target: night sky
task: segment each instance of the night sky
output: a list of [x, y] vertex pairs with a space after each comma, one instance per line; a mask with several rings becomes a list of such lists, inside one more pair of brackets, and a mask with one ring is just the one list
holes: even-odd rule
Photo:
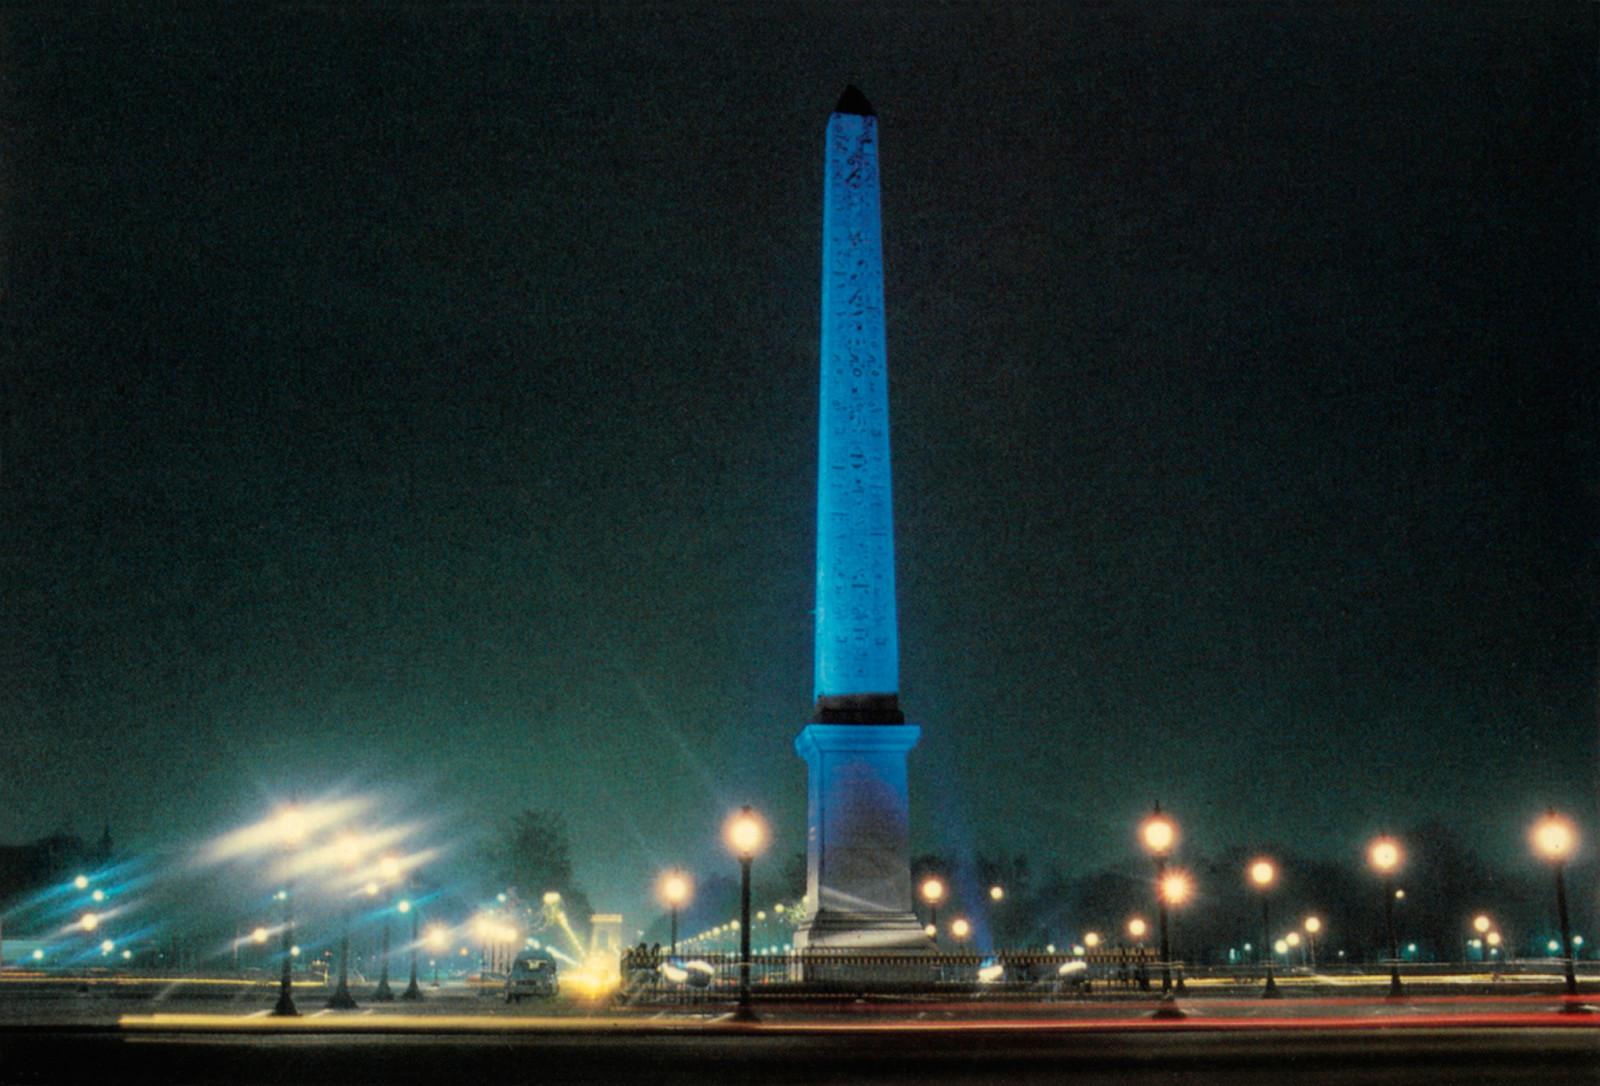
[[328, 788], [382, 794], [467, 863], [476, 839], [524, 806], [563, 810], [578, 837], [579, 873], [597, 906], [639, 910], [658, 865], [727, 865], [715, 831], [728, 807], [749, 800], [769, 813], [779, 856], [804, 848], [804, 768], [790, 744], [810, 711], [823, 126], [844, 84], [857, 82], [879, 111], [904, 708], [925, 734], [910, 760], [915, 849], [1012, 851], [1075, 870], [1126, 856], [1138, 812], [1159, 796], [1201, 850], [1273, 840], [1355, 864], [1366, 835], [1439, 814], [1499, 863], [1527, 866], [1523, 829], [1547, 803], [1567, 807], [1597, 840], [1597, 317], [1596, 58], [1600, 13], [1593, 5], [618, 6], [550, 8], [283, 6], [271, 12], [15, 6], [0, 19], [3, 428], [0, 433], [0, 841], [63, 828], [149, 845], [193, 841]]

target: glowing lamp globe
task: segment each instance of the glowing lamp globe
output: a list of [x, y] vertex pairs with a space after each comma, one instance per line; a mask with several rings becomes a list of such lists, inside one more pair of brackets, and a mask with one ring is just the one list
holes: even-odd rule
[[971, 929], [969, 922], [964, 919], [958, 918], [951, 924], [951, 932], [954, 937], [959, 940], [967, 938], [970, 933]]
[[305, 816], [298, 808], [291, 805], [283, 808], [277, 814], [274, 821], [274, 833], [282, 844], [292, 847], [302, 842], [307, 834], [307, 824]]
[[1287, 954], [1289, 947], [1286, 939], [1278, 939], [1274, 944], [1274, 950], [1279, 954]]
[[80, 917], [79, 925], [82, 930], [88, 932], [94, 931], [99, 925], [99, 918], [94, 912], [87, 912]]
[[1170, 872], [1161, 879], [1160, 891], [1162, 899], [1168, 904], [1174, 906], [1182, 905], [1188, 900], [1192, 889], [1191, 882], [1188, 876], [1181, 872]]
[[1368, 860], [1371, 867], [1380, 874], [1388, 875], [1399, 867], [1402, 857], [1400, 846], [1393, 838], [1379, 837], [1369, 845]]
[[1085, 934], [1083, 942], [1085, 946], [1092, 949], [1100, 945], [1101, 937], [1095, 932], [1092, 931]]
[[679, 872], [669, 872], [662, 877], [659, 884], [659, 893], [662, 901], [671, 907], [681, 907], [689, 898], [691, 889], [689, 879], [683, 874]]
[[398, 879], [401, 873], [401, 865], [399, 860], [391, 855], [386, 855], [379, 861], [379, 871], [382, 878], [387, 881], [394, 881]]
[[1298, 947], [1302, 941], [1298, 932], [1291, 932], [1285, 937], [1285, 941], [1289, 947]]
[[751, 859], [760, 851], [766, 840], [766, 828], [757, 814], [747, 805], [730, 817], [724, 827], [724, 837], [730, 849], [742, 860]]
[[1491, 947], [1498, 947], [1502, 941], [1502, 937], [1500, 933], [1496, 931], [1491, 931], [1485, 936], [1486, 940]]
[[80, 890], [88, 889], [89, 881], [87, 876], [83, 874], [79, 874], [74, 878], [73, 883], [76, 888]]
[[1306, 932], [1314, 936], [1320, 932], [1322, 928], [1322, 923], [1318, 917], [1314, 916], [1309, 916], [1304, 922], [1304, 928]]
[[1142, 939], [1145, 935], [1147, 931], [1147, 924], [1142, 918], [1134, 917], [1128, 923], [1128, 931], [1130, 936], [1135, 939]]
[[931, 938], [936, 936], [937, 932], [936, 926], [930, 923], [924, 926], [924, 934]]
[[1570, 858], [1576, 846], [1576, 833], [1572, 823], [1565, 817], [1551, 811], [1534, 825], [1531, 836], [1535, 851], [1543, 858], [1552, 862], [1563, 862]]
[[931, 905], [936, 905], [945, 896], [945, 887], [942, 881], [936, 877], [929, 877], [923, 881], [920, 887], [920, 893], [924, 900]]
[[1276, 865], [1272, 861], [1265, 859], [1259, 859], [1251, 863], [1248, 874], [1252, 883], [1263, 890], [1268, 888], [1275, 882], [1277, 875]]
[[1003, 887], [994, 884], [989, 891], [989, 895], [992, 900], [997, 902], [1003, 900], [1005, 895]]
[[267, 941], [269, 934], [266, 928], [257, 926], [252, 932], [251, 937], [253, 943], [261, 945]]
[[339, 861], [347, 867], [354, 867], [361, 861], [363, 849], [361, 840], [353, 834], [342, 834], [336, 844], [336, 850]]
[[1480, 915], [1474, 918], [1472, 925], [1475, 931], [1482, 935], [1488, 932], [1491, 925], [1490, 919], [1485, 915]]
[[1141, 828], [1141, 838], [1146, 849], [1155, 856], [1164, 856], [1170, 853], [1176, 842], [1177, 832], [1175, 824], [1166, 815], [1156, 814], [1145, 820]]
[[396, 906], [398, 912], [402, 914], [406, 914], [410, 912], [412, 908], [412, 903], [408, 900], [402, 899]]

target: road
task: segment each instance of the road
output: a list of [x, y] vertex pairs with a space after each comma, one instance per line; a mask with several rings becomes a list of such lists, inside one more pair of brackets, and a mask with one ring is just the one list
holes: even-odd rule
[[493, 1034], [256, 1034], [120, 1033], [113, 1030], [0, 1032], [0, 1080], [9, 1083], [61, 1082], [268, 1083], [714, 1083], [1003, 1082], [1008, 1085], [1071, 1079], [1076, 1084], [1322, 1083], [1594, 1083], [1600, 1074], [1600, 1032], [1586, 1028], [1470, 1028], [1391, 1031], [1065, 1032], [1016, 1027], [983, 1031], [792, 1031], [780, 1027], [752, 1032], [727, 1030], [660, 1032], [597, 1030]]
[[1201, 998], [1184, 1001], [1188, 1017], [1173, 1021], [1152, 1018], [1153, 1002], [1133, 1000], [1054, 1003], [935, 1002], [764, 1005], [754, 1028], [728, 1022], [721, 1006], [694, 1010], [597, 1010], [568, 1003], [510, 1007], [461, 987], [432, 992], [422, 1005], [368, 1004], [350, 1014], [324, 1011], [325, 989], [301, 990], [302, 1018], [270, 1018], [271, 986], [173, 983], [162, 985], [37, 985], [0, 988], [0, 1083], [156, 1081], [166, 1083], [562, 1083], [840, 1083], [879, 1082], [1028, 1084], [1069, 1078], [1076, 1084], [1329, 1083], [1595, 1083], [1600, 1080], [1600, 1014], [1561, 1013], [1559, 1000], [1547, 993], [1444, 996], [1398, 1002], [1347, 996], [1280, 1000]]

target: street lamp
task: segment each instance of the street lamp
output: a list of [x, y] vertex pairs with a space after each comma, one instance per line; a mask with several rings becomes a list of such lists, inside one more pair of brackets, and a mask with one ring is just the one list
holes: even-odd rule
[[989, 891], [989, 895], [992, 901], [999, 902], [1003, 900], [1005, 896], [1004, 888], [997, 884], [990, 887]]
[[750, 965], [750, 901], [751, 867], [754, 858], [766, 842], [766, 826], [749, 805], [745, 805], [726, 822], [724, 829], [725, 841], [740, 861], [741, 875], [740, 967], [739, 1001], [733, 1020], [748, 1022], [758, 1020], [751, 1007]]
[[[1558, 919], [1565, 960], [1565, 979], [1566, 995], [1574, 998], [1578, 993], [1576, 980], [1572, 937], [1570, 927], [1564, 879], [1564, 867], [1576, 849], [1577, 835], [1572, 822], [1551, 809], [1532, 829], [1531, 838], [1536, 852], [1552, 865], [1555, 879]], [[1567, 1007], [1577, 1006], [1568, 1002]]]
[[1402, 862], [1403, 855], [1399, 843], [1391, 837], [1381, 836], [1370, 842], [1368, 849], [1368, 859], [1370, 866], [1381, 876], [1383, 888], [1385, 920], [1391, 967], [1389, 999], [1403, 998], [1404, 992], [1399, 973], [1399, 952], [1394, 923], [1394, 902], [1401, 892], [1393, 889], [1393, 875]]
[[1488, 963], [1490, 955], [1490, 945], [1487, 938], [1488, 933], [1493, 923], [1487, 915], [1479, 914], [1474, 919], [1471, 926], [1477, 934], [1481, 960]]
[[418, 982], [418, 968], [420, 909], [416, 908], [415, 903], [408, 899], [402, 899], [396, 907], [402, 915], [409, 914], [411, 919], [411, 935], [409, 947], [409, 979], [407, 988], [403, 991], [400, 998], [407, 1001], [421, 1001], [422, 995]]
[[670, 931], [669, 956], [676, 956], [679, 910], [689, 899], [691, 892], [691, 883], [689, 877], [680, 871], [669, 871], [660, 878], [658, 885], [659, 896], [668, 905], [670, 912]]
[[[1159, 887], [1159, 894], [1163, 909], [1162, 916], [1163, 956], [1163, 983], [1165, 988], [1170, 970], [1170, 957], [1166, 944], [1167, 930], [1168, 926], [1165, 922], [1170, 909], [1181, 907], [1190, 897], [1192, 888], [1189, 876], [1185, 872], [1168, 870], [1161, 879]], [[1182, 974], [1180, 971], [1173, 991], [1183, 992], [1185, 988]]]
[[1142, 917], [1134, 916], [1128, 921], [1126, 927], [1127, 934], [1135, 943], [1136, 958], [1135, 975], [1138, 981], [1138, 986], [1145, 991], [1149, 991], [1149, 981], [1144, 966], [1144, 939], [1148, 931], [1148, 925]]
[[965, 918], [958, 918], [951, 923], [951, 933], [954, 939], [958, 941], [964, 941], [970, 934], [971, 929], [970, 924]]
[[[339, 977], [336, 989], [326, 1005], [331, 1009], [354, 1010], [358, 1006], [348, 990], [348, 965], [350, 934], [350, 906], [348, 890], [341, 886], [341, 932], [339, 966]], [[336, 844], [338, 859], [347, 871], [353, 871], [360, 862], [363, 854], [363, 842], [352, 833], [344, 833]]]
[[920, 894], [929, 907], [929, 922], [926, 929], [933, 938], [937, 947], [937, 910], [938, 904], [945, 895], [945, 886], [942, 880], [935, 876], [928, 876], [920, 885]]
[[1155, 863], [1158, 906], [1158, 914], [1163, 994], [1169, 993], [1172, 988], [1170, 961], [1169, 925], [1165, 888], [1166, 874], [1166, 862], [1177, 840], [1177, 827], [1169, 816], [1162, 814], [1158, 801], [1154, 806], [1151, 814], [1141, 825], [1140, 836], [1145, 849], [1152, 857]]
[[440, 987], [438, 964], [438, 957], [448, 949], [449, 941], [449, 932], [441, 926], [435, 925], [429, 930], [427, 937], [427, 944], [432, 956], [433, 975], [432, 986], [436, 989]]
[[[272, 1016], [299, 1016], [292, 998], [292, 960], [295, 948], [293, 944], [292, 886], [286, 883], [285, 889], [279, 892], [283, 905], [283, 923], [281, 945], [281, 969], [279, 995], [272, 1012]], [[281, 809], [274, 818], [273, 829], [276, 837], [285, 852], [292, 852], [305, 838], [307, 827], [304, 815], [291, 804]]]
[[1262, 928], [1261, 955], [1266, 965], [1266, 976], [1262, 998], [1277, 998], [1281, 996], [1276, 983], [1273, 969], [1274, 963], [1271, 951], [1272, 943], [1270, 932], [1270, 892], [1277, 879], [1278, 873], [1275, 863], [1267, 858], [1258, 858], [1249, 865], [1248, 872], [1249, 880], [1261, 892], [1262, 908]]
[[1319, 917], [1313, 915], [1305, 918], [1303, 926], [1307, 936], [1307, 953], [1310, 967], [1315, 970], [1316, 964], [1316, 939], [1322, 929], [1322, 922]]
[[392, 1002], [395, 998], [389, 983], [390, 939], [390, 914], [392, 910], [392, 887], [399, 881], [402, 871], [399, 860], [391, 854], [381, 857], [378, 864], [379, 880], [368, 883], [366, 888], [369, 895], [376, 897], [382, 891], [387, 890], [384, 904], [380, 911], [382, 923], [380, 947], [380, 979], [372, 998], [379, 1002]]

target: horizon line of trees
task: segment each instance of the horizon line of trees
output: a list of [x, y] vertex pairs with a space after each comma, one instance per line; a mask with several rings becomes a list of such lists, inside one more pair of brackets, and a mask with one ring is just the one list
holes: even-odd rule
[[[1273, 941], [1302, 928], [1309, 915], [1322, 922], [1316, 941], [1319, 962], [1373, 960], [1386, 955], [1383, 881], [1363, 865], [1305, 856], [1290, 849], [1228, 848], [1210, 853], [1184, 848], [1168, 862], [1191, 876], [1191, 900], [1169, 910], [1173, 957], [1208, 964], [1256, 958], [1264, 933]], [[973, 926], [967, 946], [979, 950], [1070, 948], [1092, 930], [1108, 945], [1134, 945], [1126, 924], [1137, 916], [1149, 926], [1142, 942], [1154, 946], [1158, 939], [1154, 863], [1142, 856], [1075, 875], [1038, 868], [1026, 854], [1003, 855], [924, 853], [912, 859], [913, 908], [926, 923], [930, 912], [916, 891], [926, 876], [937, 875], [947, 888], [938, 908], [941, 947], [954, 947], [948, 925], [960, 916]], [[1442, 821], [1433, 818], [1402, 833], [1407, 857], [1393, 884], [1405, 895], [1396, 902], [1396, 930], [1401, 947], [1416, 944], [1415, 959], [1478, 960], [1473, 918], [1486, 914], [1512, 957], [1547, 956], [1549, 939], [1558, 937], [1553, 881], [1548, 865], [1531, 858], [1526, 869], [1508, 871], [1491, 866]], [[711, 928], [738, 916], [738, 881], [733, 875], [720, 872], [697, 878], [694, 897], [680, 912], [680, 939]], [[752, 910], [768, 910], [774, 901], [798, 901], [805, 893], [805, 855], [798, 853], [758, 868]], [[1600, 908], [1594, 889], [1592, 857], [1568, 867], [1573, 930], [1594, 941]], [[1271, 931], [1263, 933], [1261, 893], [1248, 883], [1247, 868], [1260, 855], [1270, 855], [1280, 874], [1269, 894]], [[668, 913], [663, 908], [645, 928], [647, 942], [668, 943]], [[999, 901], [989, 895], [996, 885], [1003, 891]]]

